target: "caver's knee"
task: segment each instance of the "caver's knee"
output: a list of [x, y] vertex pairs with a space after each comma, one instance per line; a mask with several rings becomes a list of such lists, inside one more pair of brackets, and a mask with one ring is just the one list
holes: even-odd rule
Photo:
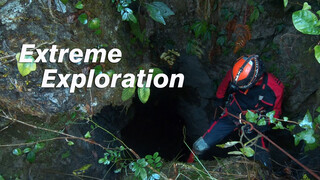
[[200, 155], [204, 153], [205, 151], [209, 149], [209, 145], [207, 144], [203, 138], [204, 137], [200, 137], [193, 145], [193, 150], [196, 155]]

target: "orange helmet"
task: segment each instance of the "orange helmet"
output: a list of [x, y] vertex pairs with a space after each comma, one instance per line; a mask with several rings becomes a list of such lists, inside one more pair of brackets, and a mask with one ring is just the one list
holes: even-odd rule
[[251, 55], [247, 56], [242, 56], [236, 60], [236, 61], [233, 66], [231, 74], [232, 74], [232, 85], [240, 89], [247, 89], [253, 86], [259, 80], [262, 75], [264, 71], [264, 67], [262, 62], [259, 58], [258, 55]]

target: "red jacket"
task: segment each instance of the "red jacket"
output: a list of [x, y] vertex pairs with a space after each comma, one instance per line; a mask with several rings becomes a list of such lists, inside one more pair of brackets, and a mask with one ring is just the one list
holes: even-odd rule
[[[274, 110], [275, 112], [274, 118], [279, 118], [282, 112], [281, 107], [283, 99], [283, 95], [284, 87], [281, 81], [278, 80], [275, 76], [270, 73], [264, 73], [261, 80], [257, 82], [255, 86], [252, 87], [246, 92], [239, 90], [232, 93], [233, 97], [229, 101], [229, 102], [226, 106], [226, 110], [231, 113], [239, 114], [240, 113], [247, 110], [264, 110], [267, 112]], [[221, 83], [218, 88], [216, 95], [217, 98], [221, 99], [225, 97], [230, 82], [232, 78], [230, 69]]]

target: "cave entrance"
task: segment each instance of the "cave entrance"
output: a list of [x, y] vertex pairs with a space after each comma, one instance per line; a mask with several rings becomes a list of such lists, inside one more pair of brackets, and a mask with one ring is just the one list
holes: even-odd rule
[[185, 154], [186, 147], [183, 142], [183, 126], [184, 124], [182, 119], [177, 112], [178, 102], [177, 89], [164, 88], [164, 89], [151, 88], [151, 94], [147, 104], [142, 104], [137, 96], [133, 99], [133, 103], [129, 111], [133, 111], [133, 117], [127, 126], [121, 130], [121, 136], [123, 140], [128, 146], [132, 148], [142, 157], [148, 154], [152, 154], [155, 152], [159, 152], [160, 156], [165, 159], [168, 160], [178, 159]]

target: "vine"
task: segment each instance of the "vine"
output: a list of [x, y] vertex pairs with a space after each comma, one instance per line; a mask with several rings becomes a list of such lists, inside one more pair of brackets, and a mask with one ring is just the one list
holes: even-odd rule
[[[295, 145], [297, 146], [302, 139], [306, 144], [304, 151], [312, 150], [320, 146], [319, 142], [320, 142], [319, 130], [320, 124], [320, 106], [315, 110], [319, 114], [314, 120], [308, 110], [306, 114], [303, 119], [297, 122], [288, 120], [288, 117], [284, 117], [283, 119], [274, 118], [275, 111], [269, 112], [265, 114], [259, 114], [248, 110], [245, 117], [246, 120], [243, 119], [240, 113], [239, 117], [233, 114], [229, 113], [229, 115], [235, 118], [239, 119], [240, 123], [247, 124], [250, 126], [250, 130], [252, 130], [258, 133], [257, 137], [254, 138], [246, 143], [242, 143], [242, 137], [245, 136], [244, 126], [242, 126], [242, 133], [239, 141], [235, 141], [224, 143], [226, 144], [217, 145], [218, 147], [225, 148], [233, 146], [239, 143], [243, 146], [240, 149], [240, 151], [233, 151], [228, 153], [239, 155], [241, 154], [251, 158], [255, 152], [251, 147], [253, 145], [258, 146], [254, 143], [259, 137], [263, 137], [272, 144], [284, 153], [307, 171], [316, 178], [320, 180], [319, 176], [288, 153], [266, 136], [260, 132], [257, 128], [260, 126], [265, 126], [268, 122], [275, 126], [271, 129], [285, 129], [289, 131], [293, 134]], [[283, 123], [288, 123], [285, 127]], [[262, 148], [261, 146], [257, 148]]]

